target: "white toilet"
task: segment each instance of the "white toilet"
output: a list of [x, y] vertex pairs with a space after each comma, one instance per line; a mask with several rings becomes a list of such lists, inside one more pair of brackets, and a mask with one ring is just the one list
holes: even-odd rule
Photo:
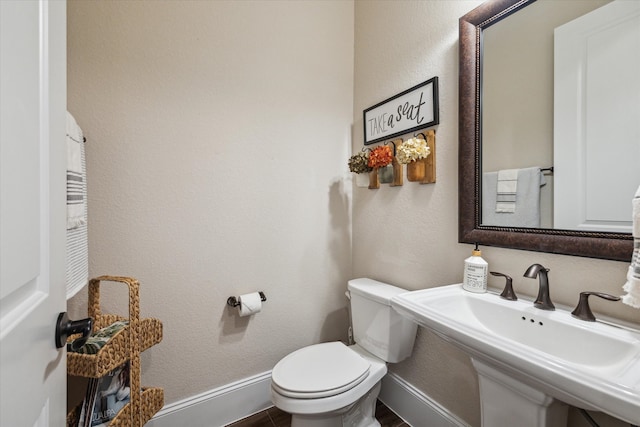
[[418, 325], [403, 317], [393, 310], [390, 303], [392, 297], [406, 290], [370, 279], [361, 278], [348, 281], [353, 329], [355, 345], [347, 346], [340, 342], [321, 343], [300, 349], [288, 355], [276, 364], [272, 372], [271, 399], [275, 406], [292, 415], [292, 427], [365, 427], [381, 426], [374, 418], [376, 401], [380, 390], [381, 380], [387, 371], [386, 362], [397, 363], [411, 355]]

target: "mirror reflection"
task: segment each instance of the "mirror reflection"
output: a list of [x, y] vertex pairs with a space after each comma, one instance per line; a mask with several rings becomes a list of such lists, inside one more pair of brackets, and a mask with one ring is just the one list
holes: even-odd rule
[[628, 11], [609, 12], [613, 3], [636, 3], [606, 0], [585, 0], [565, 1], [539, 0], [486, 28], [482, 31], [481, 172], [481, 225], [490, 226], [599, 231], [626, 233], [631, 231], [630, 201], [640, 181], [640, 167], [634, 164], [640, 157], [640, 80], [640, 54], [640, 46], [634, 46], [640, 39], [640, 17], [628, 20]]

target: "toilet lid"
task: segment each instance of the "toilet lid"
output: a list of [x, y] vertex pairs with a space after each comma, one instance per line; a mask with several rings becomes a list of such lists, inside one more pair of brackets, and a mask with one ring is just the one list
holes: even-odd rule
[[329, 342], [305, 347], [290, 354], [277, 363], [272, 372], [272, 383], [279, 393], [287, 396], [301, 398], [315, 398], [332, 396], [343, 392], [352, 388], [364, 380], [368, 376], [370, 366], [369, 362], [340, 342]]

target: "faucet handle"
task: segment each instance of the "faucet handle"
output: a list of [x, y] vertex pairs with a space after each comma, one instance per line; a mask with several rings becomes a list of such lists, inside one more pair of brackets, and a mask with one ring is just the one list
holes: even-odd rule
[[495, 276], [504, 277], [506, 280], [505, 286], [500, 296], [505, 299], [515, 301], [518, 299], [513, 289], [512, 284], [512, 278], [505, 274], [497, 272], [490, 272], [491, 275]]
[[585, 321], [595, 321], [596, 319], [591, 310], [589, 305], [588, 298], [591, 294], [607, 300], [614, 301], [619, 301], [621, 297], [619, 297], [604, 293], [591, 291], [580, 292], [579, 300], [578, 304], [571, 314], [575, 317]]

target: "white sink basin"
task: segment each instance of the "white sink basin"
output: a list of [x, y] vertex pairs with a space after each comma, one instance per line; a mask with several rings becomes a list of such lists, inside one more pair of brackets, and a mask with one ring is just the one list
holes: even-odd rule
[[640, 424], [640, 331], [599, 322], [587, 322], [575, 318], [566, 310], [546, 311], [534, 308], [531, 301], [508, 301], [493, 293], [477, 294], [465, 291], [458, 284], [400, 294], [392, 299], [392, 305], [397, 311], [462, 348], [472, 356], [508, 375], [559, 400], [582, 408], [599, 410], [633, 424]]

